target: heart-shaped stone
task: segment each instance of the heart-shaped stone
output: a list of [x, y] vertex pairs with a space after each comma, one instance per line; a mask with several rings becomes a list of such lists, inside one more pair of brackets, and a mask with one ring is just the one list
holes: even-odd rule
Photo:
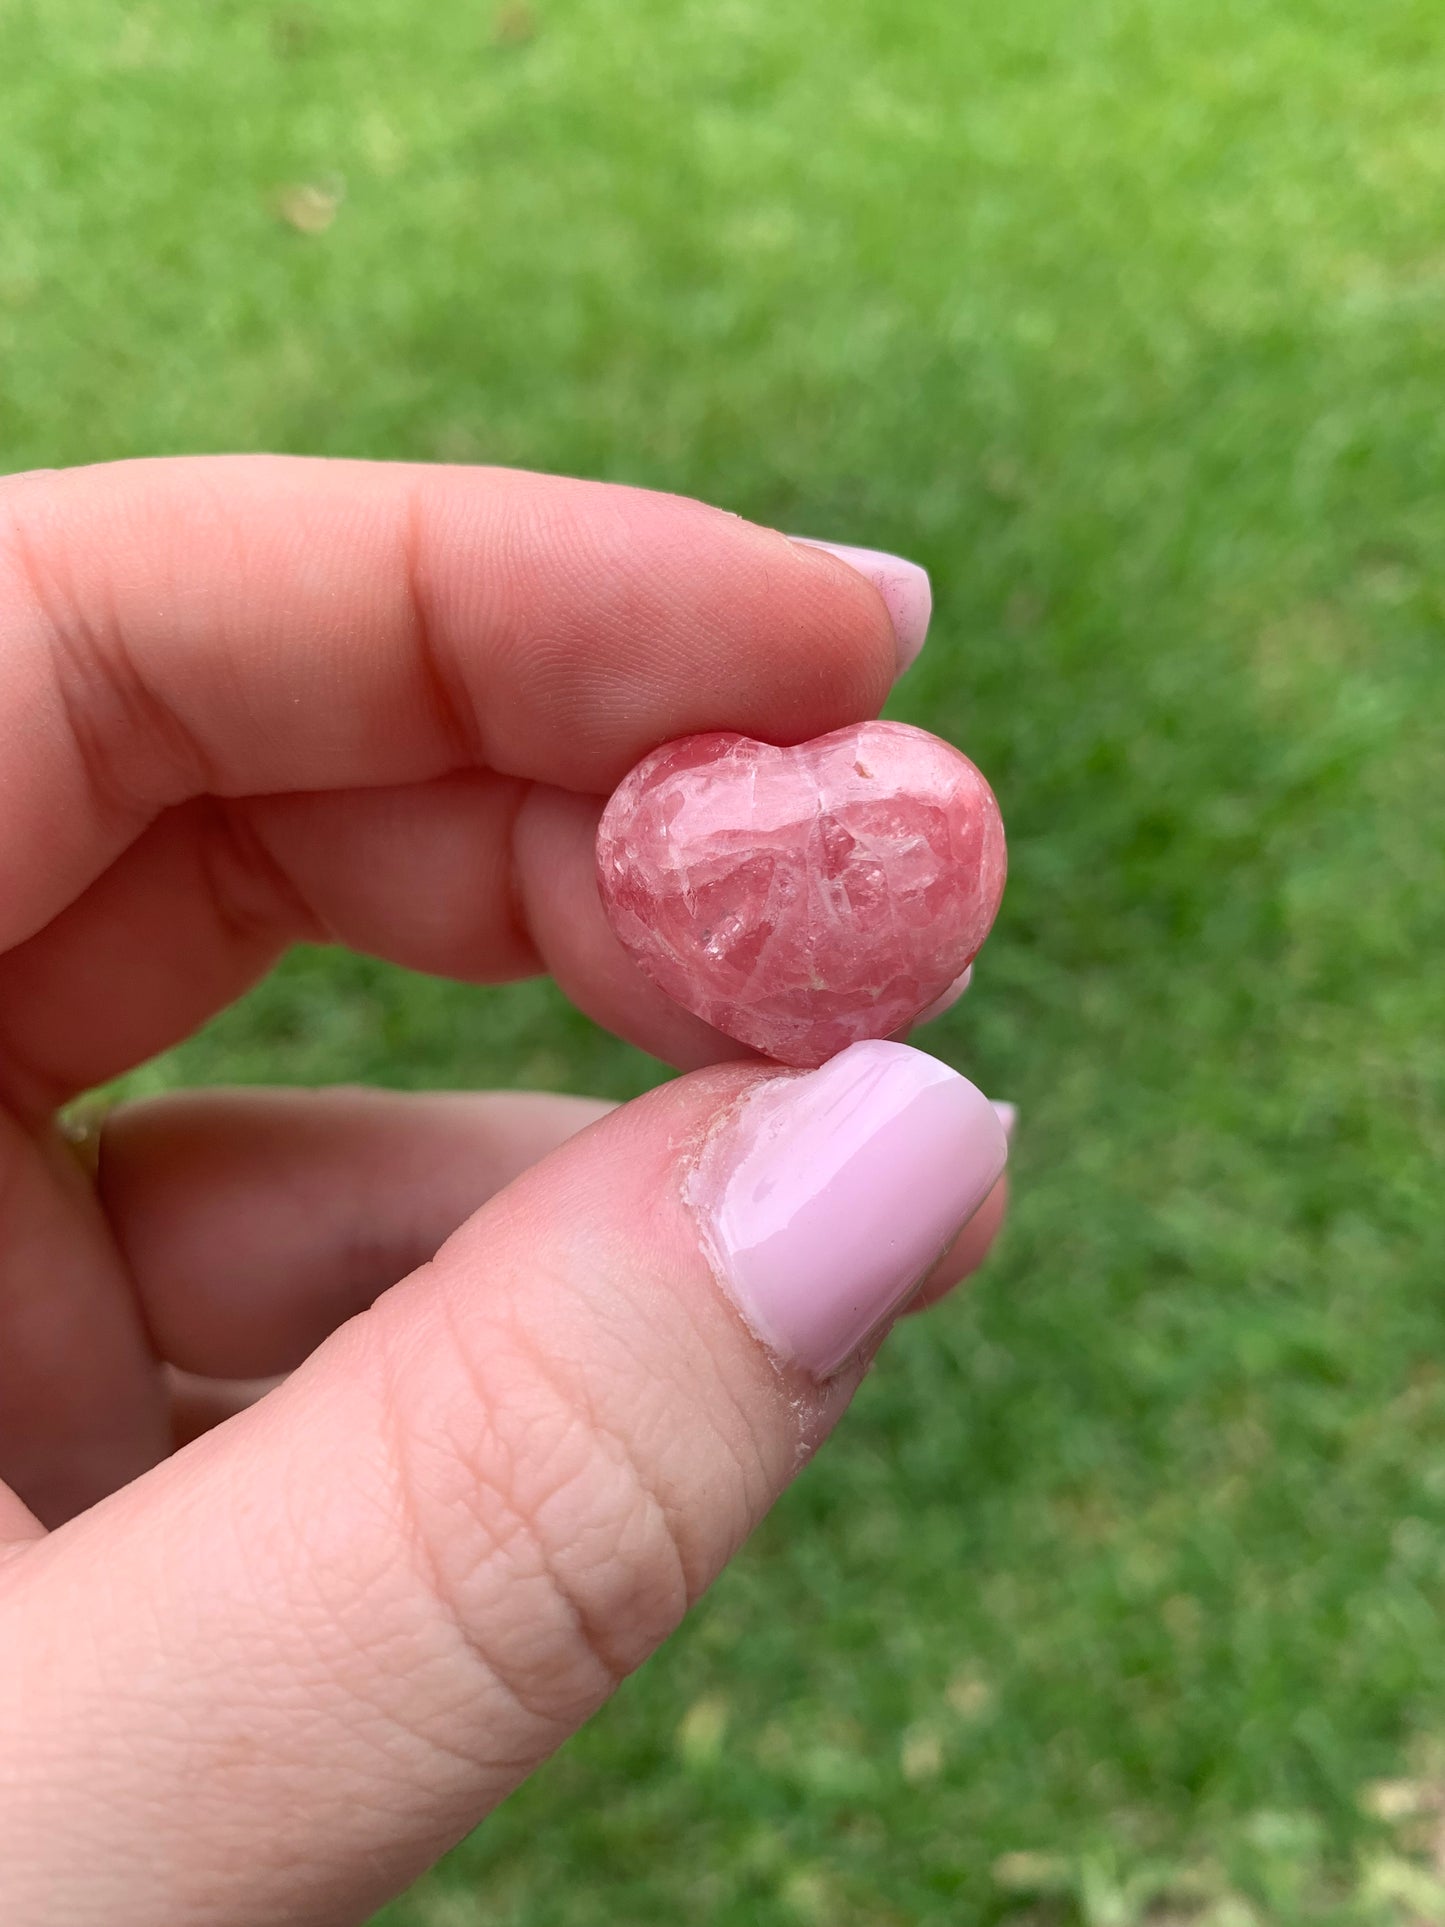
[[599, 886], [610, 926], [642, 970], [675, 1001], [730, 1036], [785, 1064], [813, 1067], [860, 1039], [891, 1036], [917, 1018], [963, 973], [985, 939], [1001, 900], [1006, 868], [1005, 835], [994, 795], [978, 769], [960, 752], [927, 732], [894, 721], [856, 725], [795, 747], [780, 748], [729, 732], [694, 735], [660, 747], [634, 767], [608, 802], [597, 833]]

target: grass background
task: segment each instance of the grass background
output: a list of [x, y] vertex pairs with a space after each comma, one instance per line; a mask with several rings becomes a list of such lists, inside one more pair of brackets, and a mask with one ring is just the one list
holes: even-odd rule
[[[666, 1654], [474, 1839], [382, 1918], [392, 1927], [1032, 1923], [1440, 1923], [1445, 1696], [1445, 1311], [1440, 1292], [1445, 1099], [1445, 647], [1445, 11], [1423, 0], [597, 0], [149, 0], [0, 0], [0, 466], [18, 468], [167, 450], [246, 448], [513, 462], [686, 490], [787, 528], [901, 549], [934, 572], [936, 629], [893, 707], [963, 744], [994, 779], [1011, 829], [1011, 889], [972, 993], [932, 1044], [1023, 1111], [1007, 1247], [969, 1300], [899, 1335], [845, 1430]], [[139, 1081], [368, 1078], [395, 1084], [537, 1084], [630, 1094], [662, 1073], [532, 985], [486, 994], [313, 952]]]

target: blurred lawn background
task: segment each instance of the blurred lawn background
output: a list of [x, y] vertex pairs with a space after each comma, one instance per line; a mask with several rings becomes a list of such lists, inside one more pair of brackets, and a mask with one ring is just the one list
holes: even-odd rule
[[[1023, 1112], [1007, 1247], [968, 1300], [896, 1337], [846, 1429], [667, 1653], [473, 1840], [382, 1918], [393, 1927], [637, 1927], [690, 1919], [731, 1927], [1445, 1922], [1445, 1655], [1445, 1316], [1439, 1174], [1445, 1163], [1445, 9], [1427, 0], [615, 0], [149, 0], [0, 0], [0, 467], [223, 447], [514, 463], [686, 490], [787, 529], [900, 549], [933, 570], [935, 633], [893, 707], [964, 745], [995, 781], [1011, 831], [1012, 883], [972, 993], [929, 1042]], [[418, 981], [361, 960], [310, 952], [135, 1086], [215, 1078], [543, 1085], [628, 1095], [663, 1074], [531, 985], [495, 993]]]

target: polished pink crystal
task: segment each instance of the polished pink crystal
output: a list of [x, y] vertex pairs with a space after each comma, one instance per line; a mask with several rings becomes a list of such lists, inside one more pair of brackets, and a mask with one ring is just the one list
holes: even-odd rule
[[1004, 831], [994, 795], [978, 769], [957, 750], [924, 730], [881, 720], [854, 726], [784, 749], [731, 733], [698, 734], [663, 746], [637, 764], [610, 799], [599, 825], [597, 848], [600, 895], [611, 926], [643, 971], [672, 998], [722, 1032], [785, 1064], [812, 1067], [860, 1039], [891, 1036], [912, 1022], [962, 974], [984, 941], [1000, 903], [1006, 868]]

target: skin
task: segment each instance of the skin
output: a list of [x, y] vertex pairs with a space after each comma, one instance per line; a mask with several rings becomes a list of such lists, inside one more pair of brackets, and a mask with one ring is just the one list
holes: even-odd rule
[[[767, 1070], [656, 993], [617, 948], [596, 907], [591, 844], [603, 799], [640, 754], [675, 735], [719, 727], [795, 742], [876, 713], [895, 673], [894, 635], [876, 590], [841, 561], [693, 501], [509, 472], [240, 458], [137, 463], [0, 481], [0, 1628], [0, 1908], [8, 1927], [360, 1922], [464, 1833], [586, 1718], [671, 1630], [839, 1418], [864, 1365], [820, 1386], [764, 1354], [711, 1278], [678, 1189], [689, 1152], [718, 1110]], [[133, 1104], [108, 1119], [93, 1177], [54, 1128], [59, 1105], [178, 1040], [305, 937], [479, 983], [547, 970], [592, 1017], [691, 1073], [625, 1108], [551, 1096], [209, 1091]], [[934, 1299], [980, 1261], [1003, 1213], [1000, 1187], [921, 1294]]]

